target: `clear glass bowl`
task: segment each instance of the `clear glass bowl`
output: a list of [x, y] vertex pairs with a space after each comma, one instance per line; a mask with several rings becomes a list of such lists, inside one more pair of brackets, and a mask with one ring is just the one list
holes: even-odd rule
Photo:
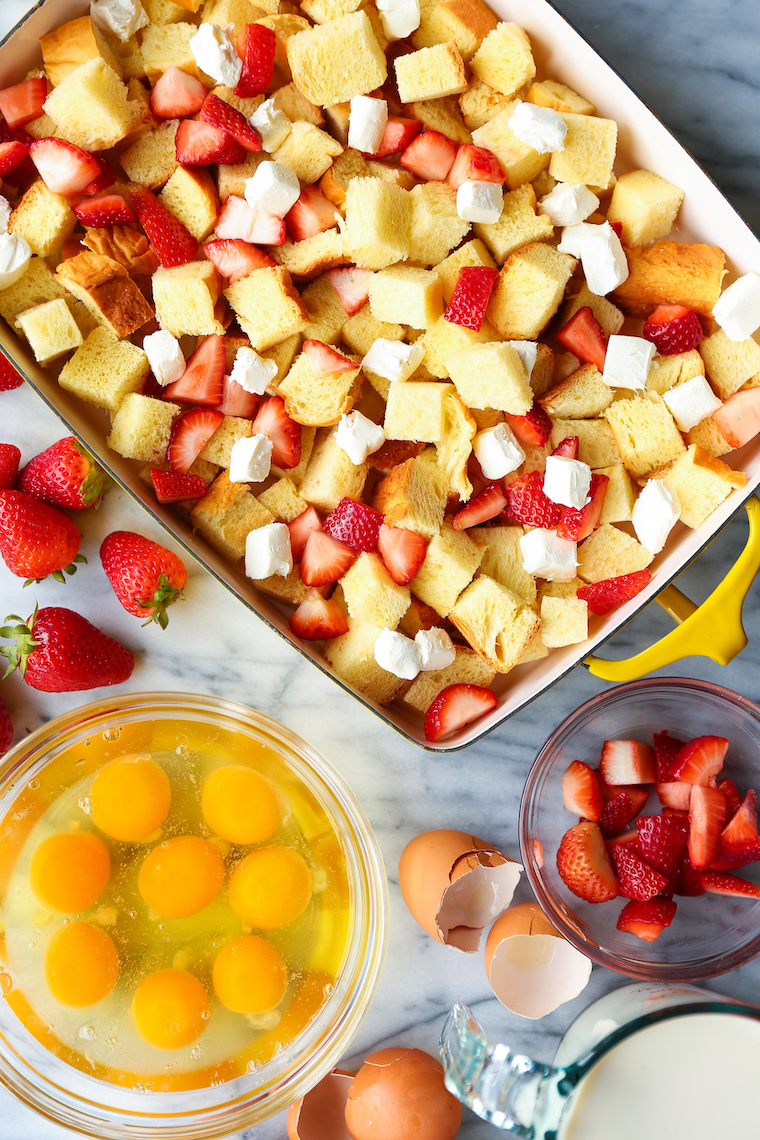
[[0, 1081], [28, 1106], [58, 1124], [95, 1137], [117, 1140], [128, 1137], [143, 1140], [219, 1140], [268, 1119], [310, 1089], [334, 1066], [347, 1047], [375, 994], [387, 944], [387, 888], [381, 855], [368, 822], [354, 796], [335, 770], [304, 741], [270, 718], [236, 703], [208, 696], [145, 693], [116, 697], [80, 708], [43, 726], [6, 755], [0, 767], [0, 819], [4, 818], [21, 791], [36, 782], [47, 767], [49, 780], [55, 773], [55, 758], [72, 745], [141, 721], [178, 720], [197, 722], [262, 742], [277, 753], [283, 764], [301, 781], [327, 815], [342, 843], [354, 920], [343, 961], [325, 1005], [293, 1041], [255, 1071], [211, 1087], [171, 1093], [138, 1092], [87, 1075], [58, 1058], [30, 1034], [0, 995]]
[[[693, 898], [675, 897], [678, 909], [672, 925], [650, 944], [615, 929], [618, 916], [626, 900], [622, 897], [606, 904], [588, 904], [565, 888], [556, 868], [556, 852], [564, 832], [577, 821], [563, 807], [561, 776], [574, 758], [597, 768], [604, 739], [638, 739], [651, 743], [652, 733], [666, 730], [684, 740], [703, 734], [723, 735], [731, 741], [724, 770], [743, 795], [750, 787], [760, 788], [760, 709], [748, 699], [708, 682], [680, 678], [642, 679], [619, 686], [584, 703], [559, 726], [542, 747], [528, 777], [521, 802], [519, 827], [523, 863], [540, 905], [553, 924], [571, 943], [599, 964], [634, 978], [671, 982], [706, 979], [733, 970], [760, 953], [760, 901], [709, 894]], [[760, 885], [760, 863], [742, 868], [737, 874]], [[640, 814], [656, 814], [662, 807], [654, 792]]]

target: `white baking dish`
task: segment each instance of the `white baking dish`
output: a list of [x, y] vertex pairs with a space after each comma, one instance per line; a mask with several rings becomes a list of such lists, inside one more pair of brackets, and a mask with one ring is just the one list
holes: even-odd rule
[[[524, 26], [533, 42], [539, 77], [561, 79], [594, 102], [599, 114], [616, 120], [619, 126], [618, 172], [639, 167], [652, 169], [686, 191], [675, 239], [686, 241], [700, 240], [725, 250], [730, 271], [725, 283], [750, 270], [760, 271], [760, 242], [725, 197], [684, 148], [594, 49], [544, 0], [488, 0], [496, 15]], [[119, 484], [129, 491], [174, 538], [252, 611], [322, 670], [408, 739], [426, 748], [420, 717], [398, 705], [384, 710], [334, 676], [318, 648], [294, 638], [287, 623], [291, 609], [258, 593], [240, 570], [227, 564], [178, 514], [159, 505], [137, 476], [137, 466], [105, 448], [106, 418], [59, 388], [54, 376], [38, 367], [28, 349], [0, 320], [0, 345], [43, 399], [98, 458]], [[431, 750], [452, 750], [466, 746], [488, 732], [549, 687], [622, 626], [683, 569], [720, 530], [760, 483], [760, 438], [725, 460], [747, 472], [748, 482], [743, 491], [734, 491], [696, 532], [678, 523], [663, 553], [653, 563], [653, 581], [645, 592], [605, 617], [592, 619], [592, 636], [584, 644], [550, 652], [550, 657], [497, 677], [494, 686], [501, 703], [492, 713]], [[40, 61], [38, 37], [89, 10], [87, 0], [42, 0], [0, 44], [0, 88], [18, 81]], [[614, 679], [637, 676], [655, 666], [643, 661], [638, 673], [635, 668], [611, 670]], [[749, 550], [743, 578], [751, 582], [757, 555]]]

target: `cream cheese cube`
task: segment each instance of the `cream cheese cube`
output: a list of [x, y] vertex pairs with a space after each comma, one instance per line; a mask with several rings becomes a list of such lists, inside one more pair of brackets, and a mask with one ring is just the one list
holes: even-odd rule
[[402, 634], [386, 628], [380, 634], [374, 643], [374, 655], [376, 663], [383, 669], [401, 679], [412, 680], [419, 674], [421, 667], [421, 654], [418, 645], [411, 639]]
[[760, 277], [755, 273], [747, 273], [738, 279], [725, 289], [713, 307], [713, 316], [730, 340], [741, 341], [750, 338], [760, 326]]
[[362, 368], [393, 382], [406, 380], [416, 371], [423, 359], [425, 350], [423, 345], [417, 342], [410, 344], [381, 337], [376, 339], [362, 361]]
[[449, 634], [441, 628], [436, 627], [430, 629], [418, 631], [414, 639], [420, 651], [421, 671], [434, 671], [445, 668], [454, 663], [457, 655]]
[[575, 577], [577, 565], [577, 543], [558, 537], [556, 531], [552, 529], [536, 528], [521, 537], [519, 543], [523, 560], [523, 568], [527, 573], [551, 581], [570, 581]]
[[108, 35], [114, 35], [122, 42], [126, 42], [139, 30], [147, 26], [148, 18], [139, 0], [91, 0], [90, 9], [90, 16], [92, 21], [100, 31]]
[[680, 431], [687, 432], [722, 406], [722, 401], [716, 396], [706, 379], [701, 374], [663, 393], [663, 400], [673, 416]]
[[516, 470], [525, 461], [525, 453], [506, 422], [501, 422], [476, 434], [473, 441], [473, 450], [485, 477], [489, 480], [499, 479]]
[[12, 208], [8, 200], [0, 194], [0, 234], [6, 234], [8, 231], [8, 227], [12, 210]]
[[510, 117], [508, 124], [514, 135], [522, 142], [541, 154], [563, 150], [568, 127], [561, 115], [552, 109], [521, 101]]
[[547, 215], [554, 226], [563, 227], [571, 227], [583, 222], [599, 207], [599, 199], [584, 184], [559, 183], [538, 203], [538, 213]]
[[253, 176], [245, 180], [244, 187], [245, 200], [251, 208], [283, 219], [301, 195], [300, 183], [296, 174], [289, 166], [273, 161], [268, 161], [260, 164], [256, 169]]
[[639, 542], [654, 555], [662, 550], [673, 527], [680, 516], [681, 506], [676, 492], [668, 483], [666, 479], [651, 479], [645, 484], [634, 505], [632, 515], [633, 526]]
[[578, 509], [582, 508], [588, 503], [591, 477], [591, 468], [587, 464], [568, 457], [551, 455], [547, 457], [543, 485], [544, 494], [554, 503]]
[[385, 441], [385, 433], [383, 428], [358, 411], [353, 411], [342, 415], [336, 430], [335, 442], [348, 456], [352, 463], [358, 466], [365, 462], [369, 455], [377, 451]]
[[624, 282], [629, 276], [628, 261], [619, 238], [608, 222], [601, 226], [594, 227], [597, 233], [585, 236], [581, 243], [581, 262], [587, 285], [591, 292], [599, 296], [605, 296]]
[[274, 361], [262, 357], [253, 349], [247, 346], [241, 346], [236, 353], [230, 378], [248, 393], [260, 395], [264, 394], [268, 386], [276, 377], [278, 372], [277, 365]]
[[405, 39], [419, 28], [421, 19], [421, 9], [420, 0], [377, 0], [377, 8], [380, 13], [384, 31], [390, 40]]
[[253, 530], [246, 536], [245, 563], [245, 574], [253, 580], [260, 580], [275, 575], [287, 578], [293, 567], [293, 563], [289, 529], [286, 523], [272, 523]]
[[286, 139], [291, 132], [292, 124], [284, 112], [275, 106], [274, 96], [263, 102], [249, 119], [250, 124], [257, 130], [261, 138], [263, 150], [268, 153], [274, 152]]
[[186, 361], [178, 340], [169, 331], [161, 330], [145, 337], [142, 346], [156, 380], [163, 388], [180, 378], [186, 369]]
[[656, 350], [654, 343], [639, 337], [613, 334], [608, 339], [604, 368], [602, 376], [606, 384], [611, 387], [639, 390], [645, 389], [648, 376]]
[[492, 224], [498, 221], [503, 211], [503, 195], [501, 185], [495, 182], [475, 181], [466, 181], [461, 183], [457, 191], [456, 202], [457, 214], [462, 220], [484, 224]]
[[188, 42], [196, 63], [200, 70], [220, 84], [235, 88], [239, 82], [242, 72], [242, 60], [238, 55], [230, 34], [234, 29], [232, 24], [223, 30], [217, 24], [202, 22], [198, 31]]
[[8, 288], [21, 278], [28, 268], [32, 254], [31, 249], [25, 239], [14, 233], [0, 234], [0, 289]]
[[363, 95], [356, 95], [350, 101], [349, 127], [347, 143], [349, 147], [364, 153], [375, 154], [379, 151], [388, 119], [387, 101]]
[[528, 378], [529, 380], [536, 362], [538, 351], [538, 346], [537, 342], [529, 341], [513, 341], [507, 342], [513, 347], [520, 357], [525, 367]]
[[252, 436], [240, 438], [232, 446], [228, 476], [231, 483], [263, 482], [270, 474], [273, 449], [273, 442], [264, 433], [258, 433]]

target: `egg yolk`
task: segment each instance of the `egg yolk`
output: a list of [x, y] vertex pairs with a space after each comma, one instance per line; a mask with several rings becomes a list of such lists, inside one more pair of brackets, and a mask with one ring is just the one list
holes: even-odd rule
[[170, 781], [164, 771], [150, 756], [125, 756], [107, 763], [95, 776], [90, 793], [92, 818], [99, 829], [112, 838], [124, 842], [140, 842], [162, 825], [168, 813], [171, 801]]
[[175, 1050], [191, 1044], [203, 1033], [209, 1017], [209, 1003], [203, 986], [192, 974], [182, 969], [167, 968], [156, 971], [144, 978], [134, 993], [131, 1006], [132, 1018], [138, 1033], [146, 1043], [160, 1049]]
[[306, 862], [295, 850], [281, 846], [272, 846], [254, 851], [244, 858], [235, 869], [229, 882], [229, 902], [234, 911], [252, 926], [263, 929], [272, 929], [289, 924], [301, 915], [308, 905], [312, 894], [312, 875]]
[[46, 948], [44, 960], [44, 973], [48, 988], [55, 1000], [64, 1005], [74, 1007], [90, 1006], [104, 999], [112, 992], [119, 974], [119, 957], [113, 941], [103, 929], [85, 922], [60, 927], [51, 937]]
[[202, 792], [202, 812], [207, 823], [216, 834], [231, 843], [245, 845], [258, 843], [268, 839], [279, 827], [281, 820], [280, 810], [275, 791], [266, 779], [254, 770], [243, 765], [230, 765], [218, 769], [207, 779]]
[[106, 886], [110, 873], [110, 858], [108, 850], [102, 840], [92, 833], [78, 831], [51, 835], [38, 845], [30, 859], [29, 878], [33, 893], [42, 905], [57, 912], [74, 913], [85, 910], [94, 904]]
[[221, 856], [208, 842], [198, 836], [182, 836], [161, 842], [145, 857], [137, 877], [139, 890], [147, 905], [159, 915], [169, 918], [184, 918], [199, 912], [211, 903], [221, 888], [224, 877], [224, 866]]
[[287, 970], [283, 959], [278, 950], [264, 938], [254, 935], [245, 935], [228, 944], [218, 955], [213, 965], [213, 983], [216, 994], [223, 1005], [234, 1012], [245, 1013], [263, 1013], [277, 1006], [285, 995], [288, 982]]

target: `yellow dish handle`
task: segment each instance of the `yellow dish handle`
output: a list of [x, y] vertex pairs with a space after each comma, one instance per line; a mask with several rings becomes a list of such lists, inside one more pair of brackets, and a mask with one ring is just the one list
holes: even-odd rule
[[602, 679], [618, 682], [633, 680], [687, 656], [699, 655], [708, 657], [722, 665], [728, 664], [748, 643], [742, 622], [742, 608], [744, 600], [760, 567], [760, 501], [754, 496], [745, 503], [749, 524], [749, 533], [746, 545], [736, 562], [723, 580], [704, 602], [698, 607], [673, 584], [664, 587], [656, 599], [677, 623], [677, 627], [648, 649], [626, 660], [610, 661], [590, 655], [584, 661], [592, 674]]

